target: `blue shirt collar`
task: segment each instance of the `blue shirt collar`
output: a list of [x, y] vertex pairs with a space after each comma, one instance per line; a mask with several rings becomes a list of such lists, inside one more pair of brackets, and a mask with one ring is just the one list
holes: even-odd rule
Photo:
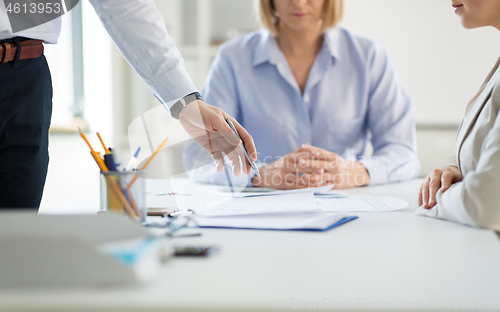
[[[280, 53], [277, 53], [279, 48], [275, 36], [271, 35], [269, 31], [265, 30], [261, 30], [261, 36], [259, 42], [255, 45], [254, 50], [252, 64], [254, 67], [266, 62], [276, 63], [276, 56]], [[335, 60], [340, 60], [339, 44], [340, 30], [339, 28], [333, 28], [326, 31], [324, 37], [324, 44], [323, 48], [327, 48], [329, 53]]]
[[273, 39], [275, 40], [267, 30], [261, 30], [260, 32], [261, 34], [259, 42], [254, 46], [254, 50], [252, 64], [254, 67], [266, 62], [269, 61], [269, 52], [270, 40]]
[[325, 33], [324, 40], [324, 44], [327, 48], [331, 56], [338, 61], [339, 60], [341, 60], [340, 55], [339, 47], [341, 43], [340, 42], [340, 35], [341, 29], [337, 27], [334, 28], [330, 29], [328, 29]]

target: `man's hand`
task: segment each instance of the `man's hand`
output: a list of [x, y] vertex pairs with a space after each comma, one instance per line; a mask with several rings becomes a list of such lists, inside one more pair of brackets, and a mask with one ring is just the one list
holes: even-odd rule
[[369, 175], [365, 167], [359, 162], [354, 162], [346, 160], [334, 153], [307, 144], [302, 147], [272, 163], [261, 168], [260, 173], [263, 179], [252, 178], [252, 184], [257, 187], [269, 187], [279, 189], [292, 189], [314, 187], [330, 184], [337, 189], [365, 185], [369, 183]]
[[435, 206], [437, 202], [436, 197], [437, 192], [441, 187], [443, 192], [449, 189], [452, 184], [462, 181], [463, 177], [459, 169], [455, 166], [448, 166], [441, 169], [435, 169], [430, 173], [426, 177], [420, 188], [418, 202], [419, 206], [424, 206], [425, 209], [429, 209]]
[[[198, 100], [188, 104], [181, 111], [179, 115], [179, 121], [191, 138], [211, 154], [215, 161], [218, 172], [222, 172], [224, 163], [222, 154], [226, 154], [231, 162], [233, 169], [233, 174], [239, 177], [241, 168], [246, 175], [250, 173], [251, 167], [240, 148], [238, 146], [242, 143], [230, 128], [225, 119], [229, 117], [237, 130], [241, 138], [251, 160], [254, 161], [257, 159], [256, 149], [252, 137], [236, 120], [225, 113], [222, 109], [209, 105], [202, 101]], [[240, 167], [243, 163], [243, 168]]]

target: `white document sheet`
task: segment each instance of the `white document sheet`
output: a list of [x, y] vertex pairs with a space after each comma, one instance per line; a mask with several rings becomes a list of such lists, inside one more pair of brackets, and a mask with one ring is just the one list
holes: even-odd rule
[[325, 212], [370, 212], [393, 211], [405, 208], [409, 206], [409, 203], [398, 198], [392, 197], [376, 197], [365, 195], [367, 196], [356, 196], [334, 197], [316, 197], [315, 201], [318, 209]]
[[[219, 193], [225, 196], [240, 197], [250, 197], [263, 196], [280, 195], [291, 194], [306, 193], [323, 194], [331, 190], [334, 185], [325, 185], [325, 186], [310, 188], [299, 189], [289, 190], [282, 190], [264, 191], [260, 191], [256, 190], [256, 192], [252, 192], [247, 188], [239, 192], [235, 191], [233, 195], [230, 191], [228, 193], [228, 188], [225, 188]], [[339, 193], [341, 192], [336, 192]]]
[[208, 216], [230, 216], [241, 215], [264, 214], [273, 214], [297, 212], [319, 212], [315, 202], [313, 193], [301, 193], [297, 194], [292, 194], [272, 196], [265, 196], [238, 198], [234, 198], [221, 202], [208, 202], [207, 209], [196, 213], [198, 214]]
[[204, 217], [194, 215], [190, 217], [198, 226], [203, 227], [243, 228], [244, 229], [262, 229], [285, 230], [299, 230], [303, 229], [318, 230], [323, 230], [343, 219], [350, 216], [344, 213], [319, 213], [314, 213], [310, 214], [292, 214], [270, 215], [241, 216], [219, 217]]

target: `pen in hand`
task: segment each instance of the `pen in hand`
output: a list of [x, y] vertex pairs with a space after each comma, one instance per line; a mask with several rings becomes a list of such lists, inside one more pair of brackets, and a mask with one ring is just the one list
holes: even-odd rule
[[236, 135], [237, 137], [242, 143], [240, 146], [240, 147], [244, 154], [253, 171], [254, 171], [259, 178], [261, 178], [259, 171], [256, 166], [255, 164], [250, 158], [244, 145], [244, 143], [236, 129], [234, 125], [231, 121], [230, 118], [226, 118], [226, 121], [232, 130]]

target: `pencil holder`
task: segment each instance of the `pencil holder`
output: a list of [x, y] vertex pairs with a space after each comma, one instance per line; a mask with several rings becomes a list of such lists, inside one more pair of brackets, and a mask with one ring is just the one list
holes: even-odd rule
[[121, 213], [127, 215], [132, 219], [144, 223], [146, 222], [147, 209], [145, 203], [145, 189], [144, 170], [136, 170], [138, 171], [126, 172], [111, 171], [107, 172], [101, 172], [100, 177], [100, 195], [101, 201], [100, 205], [101, 211]]

